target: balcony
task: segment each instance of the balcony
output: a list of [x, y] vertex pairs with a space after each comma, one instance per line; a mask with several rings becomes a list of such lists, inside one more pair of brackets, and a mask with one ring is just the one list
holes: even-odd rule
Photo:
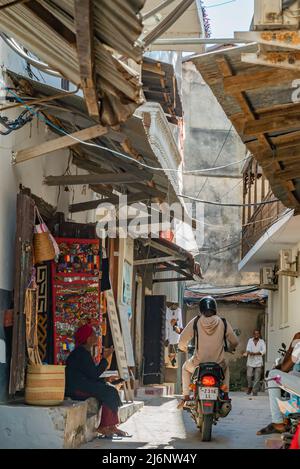
[[[280, 219], [288, 209], [279, 201], [267, 204], [249, 207], [243, 207], [243, 214], [242, 239], [242, 260], [256, 243], [276, 221]], [[270, 187], [268, 180], [265, 178], [259, 165], [256, 161], [251, 159], [246, 165], [243, 172], [243, 204], [254, 204], [262, 202], [267, 202], [276, 199]]]

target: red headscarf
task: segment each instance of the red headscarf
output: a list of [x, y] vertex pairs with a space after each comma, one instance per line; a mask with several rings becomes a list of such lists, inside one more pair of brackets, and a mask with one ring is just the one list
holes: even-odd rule
[[87, 341], [87, 339], [91, 336], [94, 331], [92, 326], [88, 324], [86, 324], [78, 328], [75, 334], [75, 346], [76, 348], [80, 346], [80, 345], [84, 345]]

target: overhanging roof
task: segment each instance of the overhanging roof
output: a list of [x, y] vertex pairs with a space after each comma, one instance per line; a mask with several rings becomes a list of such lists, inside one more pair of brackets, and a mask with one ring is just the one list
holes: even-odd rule
[[[91, 20], [88, 26], [88, 18], [76, 14], [76, 5], [84, 9], [88, 17], [88, 1], [79, 3], [74, 0], [44, 0], [40, 2], [32, 0], [1, 10], [0, 18], [0, 30], [16, 40], [68, 80], [77, 85], [81, 84], [84, 88], [85, 78], [81, 68], [95, 68], [90, 78], [95, 81], [96, 105], [99, 103], [100, 122], [104, 125], [114, 125], [124, 121], [133, 114], [136, 107], [142, 103], [141, 90], [141, 85], [138, 74], [132, 70], [119, 59], [122, 55], [139, 63], [142, 58], [142, 49], [135, 44], [142, 31], [143, 27], [139, 13], [144, 4], [145, 0], [98, 0], [91, 3], [92, 7]], [[0, 7], [10, 2], [6, 0], [0, 0]], [[92, 50], [89, 57], [89, 46]], [[79, 44], [83, 50], [79, 51]]]
[[262, 166], [263, 170], [271, 185], [272, 191], [282, 202], [285, 206], [300, 210], [300, 121], [299, 116], [300, 104], [293, 102], [292, 96], [294, 89], [292, 85], [293, 80], [297, 78], [297, 72], [271, 67], [252, 65], [242, 61], [241, 53], [257, 52], [257, 44], [251, 44], [246, 46], [232, 48], [196, 56], [191, 58], [196, 67], [213, 92], [226, 114], [233, 124], [248, 149]]
[[[168, 177], [164, 171], [155, 171], [142, 167], [137, 163], [120, 156], [119, 157], [104, 149], [89, 147], [83, 144], [79, 144], [72, 148], [74, 163], [79, 167], [95, 174], [116, 173], [128, 173], [133, 174], [141, 178], [140, 182], [121, 184], [113, 186], [92, 186], [93, 190], [101, 194], [106, 195], [116, 189], [120, 192], [132, 195], [143, 192], [146, 196], [142, 200], [159, 199], [164, 200], [167, 196], [170, 203], [179, 202], [174, 189]], [[110, 129], [107, 134], [94, 140], [95, 142], [133, 158], [140, 159], [142, 163], [155, 167], [163, 168], [155, 150], [152, 148], [144, 121], [142, 117], [133, 116], [115, 130]], [[49, 102], [39, 104], [39, 109], [50, 119], [55, 120], [68, 133], [94, 126], [95, 122], [87, 113], [85, 102], [81, 97], [73, 94], [54, 99]], [[37, 99], [47, 97], [53, 97], [59, 93], [57, 89], [15, 73], [11, 71], [6, 72], [15, 85], [17, 94], [24, 100]], [[53, 132], [61, 133], [50, 127]]]
[[[138, 240], [140, 248], [137, 250], [138, 254], [134, 262], [136, 266], [140, 265], [143, 266], [150, 264], [154, 265], [154, 282], [172, 282], [180, 280], [199, 280], [202, 278], [202, 274], [200, 266], [195, 260], [193, 256], [186, 250], [182, 248], [175, 243], [163, 238], [156, 238], [154, 239], [140, 239]], [[177, 272], [178, 277], [175, 276], [171, 277], [167, 275], [159, 275], [167, 272]], [[147, 254], [145, 257], [145, 251]]]

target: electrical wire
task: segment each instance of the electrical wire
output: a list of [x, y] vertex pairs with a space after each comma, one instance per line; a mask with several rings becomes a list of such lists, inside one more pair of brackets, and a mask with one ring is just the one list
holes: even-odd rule
[[209, 201], [196, 198], [181, 194], [175, 194], [179, 197], [184, 198], [198, 202], [210, 205], [214, 205], [228, 207], [248, 207], [255, 206], [253, 207], [270, 204], [279, 201], [279, 199], [274, 199], [262, 202], [253, 203], [249, 204], [235, 204], [223, 203], [215, 201]]
[[123, 153], [104, 146], [99, 144], [85, 141], [83, 141], [80, 139], [67, 132], [62, 128], [56, 125], [45, 117], [41, 118], [40, 113], [35, 111], [32, 107], [27, 105], [17, 94], [7, 87], [4, 88], [10, 93], [30, 111], [37, 118], [53, 128], [81, 144], [92, 147], [102, 149], [109, 152], [121, 157], [129, 160], [147, 169], [154, 171], [173, 172], [183, 174], [185, 175], [195, 173], [203, 173], [211, 171], [223, 169], [240, 163], [246, 161], [248, 157], [243, 159], [239, 161], [232, 162], [222, 166], [196, 170], [183, 171], [179, 169], [169, 168], [156, 167], [148, 165], [129, 156]]
[[[170, 171], [181, 172], [181, 170], [170, 169], [153, 167], [140, 162], [129, 156], [101, 145], [89, 142], [85, 142], [69, 134], [63, 129], [57, 126], [43, 116], [43, 120], [40, 117], [39, 111], [37, 112], [29, 106], [17, 95], [12, 90], [5, 86], [5, 89], [12, 94], [34, 115], [39, 119], [45, 122], [49, 125], [65, 135], [82, 144], [106, 150], [131, 160], [143, 166], [154, 170], [165, 171]], [[181, 194], [176, 194], [177, 196], [198, 202], [207, 204], [228, 207], [240, 207], [259, 206], [269, 204], [280, 201], [277, 199], [273, 199], [268, 201], [249, 204], [225, 204], [220, 202], [212, 201], [207, 201], [200, 199]], [[222, 167], [223, 168], [239, 163], [248, 159], [248, 157], [240, 161], [231, 163]], [[206, 170], [198, 170], [198, 172], [208, 171]], [[215, 168], [211, 168], [208, 170], [217, 169]]]
[[210, 5], [205, 5], [205, 4], [203, 5], [206, 9], [218, 7], [232, 3], [234, 3], [237, 1], [235, 0], [228, 0], [226, 1], [221, 3]]

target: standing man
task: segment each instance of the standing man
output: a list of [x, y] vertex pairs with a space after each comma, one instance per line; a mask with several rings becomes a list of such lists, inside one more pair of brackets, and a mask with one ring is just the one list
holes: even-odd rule
[[180, 334], [183, 329], [182, 326], [182, 313], [181, 309], [177, 303], [172, 303], [166, 310], [166, 333], [165, 346], [168, 347], [168, 356], [172, 366], [176, 366], [176, 355], [178, 350], [178, 346]]
[[[247, 393], [249, 396], [253, 390], [253, 396], [257, 396], [258, 390], [259, 385], [261, 377], [263, 364], [263, 357], [266, 352], [266, 345], [263, 339], [261, 339], [260, 330], [254, 330], [252, 338], [248, 341], [246, 352], [247, 357], [247, 372], [248, 388]], [[253, 379], [253, 374], [254, 376], [254, 382]]]

